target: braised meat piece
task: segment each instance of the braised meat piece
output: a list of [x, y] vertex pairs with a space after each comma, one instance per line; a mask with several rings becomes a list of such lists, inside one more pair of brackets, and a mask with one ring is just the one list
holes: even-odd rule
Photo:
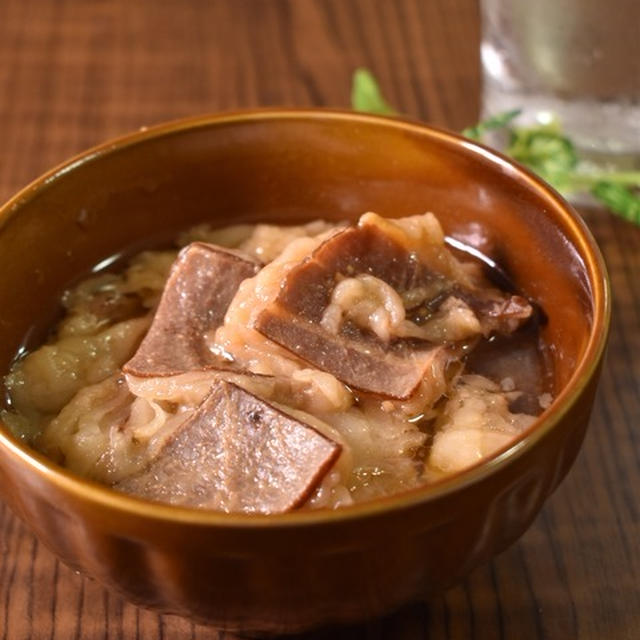
[[[316, 366], [334, 375], [350, 387], [398, 399], [406, 399], [412, 394], [436, 362], [441, 363], [442, 345], [494, 331], [512, 332], [531, 315], [531, 307], [525, 299], [490, 288], [480, 288], [445, 247], [442, 231], [432, 215], [408, 218], [399, 223], [384, 220], [375, 214], [365, 214], [357, 225], [337, 233], [322, 244], [307, 258], [291, 269], [275, 299], [258, 315], [253, 325], [260, 333]], [[449, 326], [434, 332], [428, 323], [446, 300], [451, 312], [444, 316]], [[362, 295], [347, 293], [336, 302], [334, 293], [346, 282], [351, 290], [371, 291], [370, 299], [379, 300], [377, 307]], [[444, 336], [435, 345], [433, 335]], [[415, 323], [420, 316], [424, 328]], [[443, 313], [437, 321], [442, 325]]]
[[195, 413], [182, 424], [167, 440], [159, 453], [146, 470], [116, 484], [114, 488], [153, 500], [185, 506], [207, 508], [228, 512], [271, 513], [285, 512], [300, 506], [307, 500], [340, 455], [341, 446], [318, 432], [312, 427], [294, 418], [232, 383], [221, 381], [215, 385]]
[[245, 279], [251, 277], [259, 270], [259, 265], [251, 259], [236, 252], [205, 243], [195, 242], [183, 249], [173, 266], [151, 326], [135, 355], [122, 367], [125, 373], [143, 377], [166, 376], [220, 365], [220, 361], [210, 350], [206, 342], [206, 336], [222, 324], [226, 311], [240, 284]]
[[393, 348], [388, 349], [363, 334], [354, 338], [355, 331], [350, 335], [332, 335], [319, 324], [311, 323], [298, 316], [293, 316], [281, 308], [264, 311], [258, 318], [257, 329], [272, 340], [290, 349], [299, 356], [331, 374], [353, 388], [399, 399], [408, 398], [435, 365], [440, 373], [443, 347], [431, 347], [423, 345], [413, 350], [409, 341], [397, 341]]

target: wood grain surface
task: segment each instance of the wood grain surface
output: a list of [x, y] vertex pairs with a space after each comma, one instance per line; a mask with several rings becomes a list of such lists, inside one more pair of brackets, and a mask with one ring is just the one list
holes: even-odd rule
[[[478, 12], [475, 0], [94, 0], [0, 0], [0, 199], [4, 199], [50, 166], [103, 139], [149, 124], [196, 113], [261, 105], [348, 106], [350, 75], [355, 66], [366, 65], [376, 72], [390, 100], [407, 114], [456, 129], [476, 120], [479, 94]], [[355, 627], [319, 631], [304, 637], [318, 639], [531, 639], [638, 640], [640, 631], [640, 230], [598, 209], [585, 214], [603, 250], [611, 272], [614, 306], [611, 340], [590, 430], [574, 469], [521, 540], [487, 566], [477, 569], [465, 582], [433, 601], [413, 605], [387, 618]], [[0, 502], [0, 640], [160, 638], [218, 639], [232, 637], [181, 619], [140, 610], [60, 564]]]

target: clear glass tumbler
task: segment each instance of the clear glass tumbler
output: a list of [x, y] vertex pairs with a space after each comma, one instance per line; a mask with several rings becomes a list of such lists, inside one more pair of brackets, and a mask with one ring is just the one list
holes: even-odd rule
[[555, 117], [581, 150], [594, 161], [621, 166], [634, 166], [640, 163], [640, 0], [481, 0], [482, 30], [481, 56], [483, 69], [483, 111], [485, 116], [516, 108], [523, 109], [522, 123], [544, 123]]

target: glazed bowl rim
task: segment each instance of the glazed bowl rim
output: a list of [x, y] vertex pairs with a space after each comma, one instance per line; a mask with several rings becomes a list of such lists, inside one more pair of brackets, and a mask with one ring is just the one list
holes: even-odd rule
[[84, 165], [137, 144], [203, 128], [255, 122], [298, 120], [370, 124], [420, 135], [450, 147], [454, 147], [496, 166], [549, 203], [549, 213], [558, 221], [585, 263], [593, 309], [593, 322], [584, 352], [571, 377], [548, 409], [544, 411], [519, 439], [473, 466], [434, 483], [389, 496], [333, 510], [311, 510], [269, 515], [234, 514], [156, 503], [115, 491], [104, 485], [83, 478], [59, 466], [15, 437], [0, 420], [0, 445], [42, 479], [84, 501], [89, 501], [139, 517], [207, 527], [273, 528], [340, 522], [413, 507], [463, 489], [494, 473], [530, 449], [557, 425], [578, 400], [598, 368], [607, 340], [611, 311], [610, 283], [605, 264], [596, 242], [578, 213], [551, 187], [523, 166], [492, 149], [455, 133], [406, 118], [383, 116], [332, 109], [263, 108], [198, 115], [157, 124], [109, 140], [73, 156], [32, 181], [0, 207], [0, 229], [24, 206], [67, 174]]

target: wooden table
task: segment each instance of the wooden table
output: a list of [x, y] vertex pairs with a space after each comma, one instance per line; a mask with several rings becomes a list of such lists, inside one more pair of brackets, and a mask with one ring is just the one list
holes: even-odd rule
[[[405, 113], [457, 129], [477, 119], [479, 86], [478, 57], [479, 25], [475, 0], [101, 0], [0, 0], [0, 199], [4, 199], [48, 167], [101, 140], [152, 123], [196, 113], [259, 105], [348, 106], [350, 75], [355, 66], [366, 65], [376, 72], [390, 100]], [[438, 599], [406, 608], [393, 616], [357, 627], [313, 633], [309, 638], [380, 639], [543, 639], [635, 640], [640, 634], [640, 230], [600, 210], [586, 216], [610, 266], [614, 295], [614, 317], [608, 356], [589, 434], [572, 472], [519, 543]], [[187, 638], [208, 639], [229, 637], [183, 619], [141, 611], [62, 565], [0, 503], [0, 640], [46, 639]]]

